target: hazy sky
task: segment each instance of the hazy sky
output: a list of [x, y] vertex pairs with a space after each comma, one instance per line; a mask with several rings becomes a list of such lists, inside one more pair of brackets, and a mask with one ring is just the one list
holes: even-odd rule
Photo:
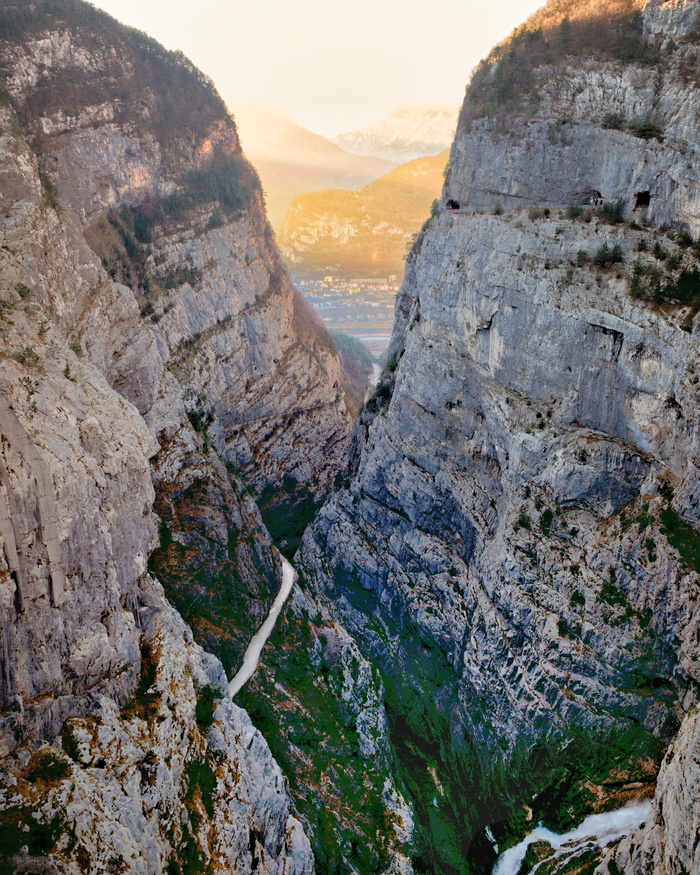
[[544, 2], [541, 0], [402, 0], [92, 0], [98, 6], [125, 23], [146, 31], [170, 49], [180, 49], [211, 77], [230, 107], [251, 99], [280, 107], [294, 120], [319, 133], [331, 135], [367, 125], [401, 103], [431, 101], [461, 102], [471, 69], [490, 48]]

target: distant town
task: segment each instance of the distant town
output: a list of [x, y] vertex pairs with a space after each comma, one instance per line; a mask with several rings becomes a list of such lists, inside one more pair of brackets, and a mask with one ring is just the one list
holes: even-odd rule
[[395, 298], [400, 286], [398, 275], [391, 275], [385, 278], [356, 278], [348, 279], [329, 275], [321, 279], [294, 278], [294, 282], [324, 322], [330, 331], [340, 331], [359, 338], [370, 350], [377, 361], [382, 357], [388, 345], [393, 324]]

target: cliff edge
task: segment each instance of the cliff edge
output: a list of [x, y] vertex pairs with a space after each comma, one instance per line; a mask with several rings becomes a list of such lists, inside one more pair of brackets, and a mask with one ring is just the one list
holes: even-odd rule
[[442, 195], [461, 206], [434, 216], [414, 244], [400, 297], [387, 367], [356, 428], [349, 483], [323, 508], [301, 545], [299, 568], [383, 671], [391, 740], [417, 816], [416, 861], [430, 872], [488, 872], [496, 856], [489, 836], [505, 848], [540, 819], [561, 830], [592, 812], [655, 793], [653, 822], [599, 862], [630, 872], [695, 871], [699, 864], [693, 839], [698, 811], [684, 804], [698, 780], [691, 752], [697, 697], [698, 472], [698, 324], [700, 275], [696, 113], [699, 5], [695, 2], [621, 2], [549, 4], [496, 49], [477, 70], [467, 93]]

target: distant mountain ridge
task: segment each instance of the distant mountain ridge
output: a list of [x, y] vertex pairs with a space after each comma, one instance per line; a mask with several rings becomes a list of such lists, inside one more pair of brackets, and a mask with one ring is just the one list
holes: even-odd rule
[[388, 113], [382, 120], [362, 129], [338, 135], [332, 138], [333, 142], [348, 152], [358, 155], [379, 157], [401, 164], [421, 157], [437, 155], [452, 144], [459, 110], [459, 105], [415, 103], [403, 105]]
[[406, 246], [428, 217], [432, 201], [440, 197], [444, 170], [449, 154], [446, 150], [438, 155], [419, 158], [398, 167], [358, 191], [334, 190], [318, 191], [301, 195], [295, 199], [279, 231], [278, 242], [284, 258], [296, 272], [310, 274], [329, 273], [346, 277], [403, 275]]
[[265, 192], [268, 217], [274, 228], [279, 228], [295, 196], [308, 192], [330, 188], [357, 189], [393, 169], [395, 162], [379, 158], [351, 154], [326, 138], [295, 123], [282, 110], [262, 104], [250, 102], [237, 107], [234, 113], [244, 152], [258, 172]]

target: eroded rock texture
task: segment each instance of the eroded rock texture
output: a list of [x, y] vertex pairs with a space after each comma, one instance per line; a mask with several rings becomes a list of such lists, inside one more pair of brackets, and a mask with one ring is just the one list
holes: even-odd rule
[[[187, 408], [206, 427], [217, 450], [243, 473], [258, 492], [288, 476], [318, 497], [324, 494], [346, 450], [348, 419], [340, 386], [340, 367], [328, 335], [292, 285], [279, 258], [265, 217], [259, 181], [241, 153], [236, 129], [213, 85], [183, 57], [168, 52], [146, 37], [75, 1], [45, 6], [30, 16], [19, 3], [6, 10], [2, 65], [7, 88], [41, 163], [43, 176], [80, 219], [87, 238], [113, 276], [133, 288], [167, 370], [176, 376], [185, 392]], [[148, 375], [114, 374], [121, 390], [155, 428], [159, 411], [154, 409], [154, 386]], [[166, 421], [159, 430], [161, 441], [169, 438]], [[83, 333], [88, 350], [95, 344], [89, 333]], [[139, 354], [130, 341], [132, 363]]]
[[697, 62], [697, 3], [603, 4], [597, 57], [579, 60], [574, 43], [590, 39], [590, 9], [582, 3], [546, 7], [478, 72], [467, 96], [443, 194], [463, 207], [434, 217], [415, 245], [399, 298], [389, 366], [357, 429], [349, 485], [328, 502], [304, 538], [298, 566], [383, 672], [391, 733], [423, 832], [416, 856], [435, 871], [489, 871], [491, 850], [480, 845], [479, 826], [508, 818], [500, 837], [513, 834], [514, 802], [561, 827], [588, 811], [650, 793], [662, 749], [676, 738], [660, 778], [654, 821], [619, 865], [627, 871], [690, 871], [699, 809], [687, 804], [698, 775], [690, 750], [698, 676], [698, 335], [697, 174], [697, 82], [689, 67]]
[[[113, 585], [117, 616], [142, 618], [142, 601], [150, 602], [145, 563], [192, 628], [197, 642], [218, 654], [228, 674], [236, 670], [250, 635], [260, 624], [279, 585], [279, 565], [253, 497], [285, 524], [294, 516], [297, 538], [315, 503], [325, 495], [347, 451], [349, 426], [338, 360], [327, 335], [291, 285], [277, 255], [264, 215], [258, 182], [240, 151], [235, 129], [214, 89], [187, 61], [76, 1], [40, 5], [31, 16], [20, 3], [3, 10], [3, 63], [17, 136], [23, 132], [41, 222], [55, 223], [46, 231], [45, 258], [34, 267], [26, 254], [34, 215], [18, 216], [14, 273], [7, 280], [8, 306], [21, 313], [24, 299], [12, 291], [19, 280], [31, 289], [31, 302], [53, 294], [49, 323], [62, 339], [54, 368], [70, 391], [87, 368], [118, 393], [118, 409], [127, 409], [147, 447], [139, 456], [129, 443], [122, 455], [142, 473], [135, 487], [112, 460], [113, 475], [127, 505], [123, 521], [116, 500], [105, 510], [80, 503], [81, 485], [73, 489], [74, 506], [59, 500], [58, 517], [86, 514], [86, 524], [105, 515], [104, 536], [118, 561], [141, 562], [138, 574], [127, 569]], [[411, 843], [411, 814], [392, 776], [380, 684], [343, 627], [325, 621], [319, 605], [298, 593], [283, 625], [293, 644], [281, 637], [280, 658], [292, 684], [288, 693], [273, 672], [245, 702], [272, 742], [321, 864], [332, 869], [409, 872], [408, 857], [394, 849]], [[79, 649], [94, 691], [111, 699], [98, 718], [126, 731], [124, 758], [135, 758], [131, 716], [116, 713], [138, 682], [150, 696], [143, 636], [138, 626], [119, 638], [123, 648], [110, 663], [111, 631], [91, 637], [76, 620], [88, 642]], [[227, 865], [203, 839], [204, 822], [190, 810], [199, 793], [186, 778], [190, 760], [180, 762], [186, 776], [159, 800], [160, 808], [189, 819], [190, 833], [173, 833], [171, 820], [157, 827], [133, 773], [122, 772], [144, 812], [137, 829], [149, 847], [148, 867], [166, 859], [169, 847], [177, 864], [184, 868], [194, 840], [202, 860]], [[54, 701], [75, 685], [65, 666], [76, 646], [69, 633], [45, 655], [56, 677], [43, 687], [38, 705], [29, 686], [19, 690], [26, 734], [53, 738], [65, 721], [93, 720], [97, 699], [77, 696], [59, 710]], [[293, 844], [253, 822], [248, 866], [269, 865], [270, 847], [289, 866], [306, 867], [309, 845], [297, 829]], [[6, 359], [14, 375], [44, 365], [44, 334], [36, 326], [33, 337], [6, 336], [9, 352], [29, 342], [43, 361]], [[83, 590], [88, 627], [109, 623], [104, 601], [86, 570]], [[0, 505], [7, 554], [23, 574], [19, 553], [32, 522], [15, 538], [9, 511]], [[75, 246], [91, 271], [79, 285], [56, 256], [57, 235], [72, 259]], [[201, 738], [174, 715], [174, 727], [197, 762], [202, 759]], [[75, 553], [106, 550], [92, 533], [73, 539]], [[88, 470], [102, 478], [101, 432], [95, 426], [90, 445], [100, 454]], [[299, 727], [306, 722], [323, 753], [311, 759]], [[37, 707], [58, 711], [49, 728], [30, 718]], [[265, 759], [251, 784], [267, 792]], [[153, 731], [138, 724], [140, 757]], [[283, 792], [274, 816], [280, 824], [289, 801]], [[299, 675], [295, 663], [300, 654], [314, 664]], [[7, 748], [20, 741], [11, 716]], [[175, 736], [158, 741], [157, 763]], [[8, 608], [17, 597], [8, 568]], [[20, 419], [21, 392], [18, 388], [10, 400]], [[12, 634], [25, 620], [8, 613]], [[111, 408], [90, 414], [101, 424]], [[105, 433], [118, 437], [121, 427], [108, 425]], [[151, 723], [165, 716], [147, 708]], [[255, 857], [256, 835], [266, 850]], [[71, 469], [72, 451], [59, 465]]]
[[214, 90], [189, 64], [81, 2], [6, 4], [2, 11], [2, 65], [7, 78], [0, 119], [0, 194], [2, 209], [0, 269], [0, 527], [2, 826], [2, 863], [26, 871], [249, 871], [311, 873], [314, 856], [267, 745], [241, 710], [216, 698], [225, 678], [221, 664], [201, 650], [146, 568], [154, 547], [170, 593], [191, 605], [214, 595], [230, 608], [222, 621], [227, 671], [235, 666], [279, 586], [279, 563], [241, 470], [258, 491], [285, 473], [313, 496], [323, 495], [345, 446], [348, 417], [336, 386], [339, 365], [322, 330], [309, 317], [279, 263], [263, 215], [259, 185], [238, 149], [235, 130]]

